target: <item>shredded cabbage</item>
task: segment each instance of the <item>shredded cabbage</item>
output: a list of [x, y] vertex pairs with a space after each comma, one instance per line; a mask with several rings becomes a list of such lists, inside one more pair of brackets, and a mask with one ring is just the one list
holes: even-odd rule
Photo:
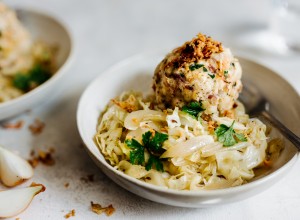
[[[156, 107], [155, 102], [148, 98], [143, 98], [140, 93], [131, 92], [127, 92], [110, 102], [100, 119], [95, 138], [97, 145], [107, 161], [113, 166], [119, 170], [132, 177], [151, 184], [178, 190], [192, 190], [215, 189], [237, 186], [245, 183], [254, 177], [254, 173], [253, 169], [261, 165], [265, 159], [267, 146], [266, 127], [258, 118], [251, 119], [245, 112], [243, 105], [237, 101], [238, 107], [234, 109], [232, 117], [220, 115], [215, 108], [209, 107], [205, 113], [211, 116], [204, 119], [202, 117], [196, 118], [184, 112], [177, 108], [164, 110], [163, 111]], [[162, 160], [164, 172], [160, 172], [154, 169], [147, 170], [144, 166], [130, 163], [130, 153], [131, 149], [124, 143], [126, 139], [133, 138], [142, 143], [142, 135], [148, 131], [155, 131], [167, 134], [169, 138], [163, 144], [164, 152], [160, 157]], [[225, 147], [219, 142], [214, 132], [215, 128], [221, 124], [229, 126], [235, 121], [234, 128], [237, 132], [242, 132], [247, 138], [247, 142], [241, 142], [229, 147]], [[123, 103], [130, 103], [130, 112], [126, 106], [124, 107]], [[145, 160], [147, 161], [150, 155], [145, 151]]]

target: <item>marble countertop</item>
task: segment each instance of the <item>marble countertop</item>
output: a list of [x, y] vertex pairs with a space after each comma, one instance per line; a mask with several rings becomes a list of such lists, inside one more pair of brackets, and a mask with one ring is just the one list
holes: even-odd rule
[[[43, 183], [47, 188], [45, 192], [37, 196], [29, 207], [21, 214], [16, 216], [23, 220], [56, 219], [64, 219], [64, 215], [74, 208], [76, 214], [72, 219], [107, 219], [105, 215], [98, 216], [90, 210], [90, 201], [106, 206], [112, 204], [117, 211], [108, 219], [231, 219], [299, 219], [300, 187], [299, 161], [285, 178], [261, 194], [243, 201], [218, 207], [203, 209], [193, 209], [173, 207], [152, 202], [134, 195], [121, 188], [105, 176], [91, 160], [82, 146], [80, 138], [77, 130], [75, 117], [77, 105], [80, 95], [89, 82], [108, 68], [123, 59], [138, 53], [155, 49], [172, 48], [190, 39], [199, 32], [208, 34], [219, 40], [232, 49], [234, 53], [254, 60], [276, 71], [294, 86], [300, 94], [300, 55], [276, 56], [247, 49], [240, 41], [240, 35], [248, 30], [262, 28], [267, 24], [271, 11], [269, 1], [244, 1], [230, 0], [226, 1], [170, 0], [163, 1], [157, 0], [150, 1], [130, 0], [125, 1], [117, 0], [82, 0], [7, 0], [6, 2], [13, 6], [31, 7], [52, 13], [67, 23], [74, 35], [75, 47], [75, 60], [70, 70], [70, 80], [64, 84], [63, 91], [57, 96], [12, 120], [12, 122], [22, 120], [26, 123], [20, 130], [9, 130], [0, 128], [0, 144], [21, 153], [25, 157], [29, 158], [32, 148], [36, 151], [54, 148], [55, 166], [38, 165], [32, 181]], [[27, 128], [37, 117], [47, 125], [41, 134], [33, 136]], [[85, 181], [89, 174], [94, 176], [94, 181]], [[21, 186], [27, 186], [32, 182], [28, 181]]]

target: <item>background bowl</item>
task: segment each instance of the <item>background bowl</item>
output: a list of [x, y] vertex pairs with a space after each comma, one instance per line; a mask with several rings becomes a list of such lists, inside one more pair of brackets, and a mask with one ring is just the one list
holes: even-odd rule
[[48, 80], [44, 83], [33, 90], [17, 98], [0, 104], [0, 120], [6, 119], [15, 115], [23, 112], [29, 109], [43, 101], [43, 102], [48, 100], [49, 96], [53, 96], [62, 81], [63, 77], [66, 73], [69, 66], [70, 66], [72, 54], [72, 48], [73, 48], [71, 35], [66, 26], [59, 21], [55, 18], [49, 15], [39, 12], [33, 10], [23, 9], [17, 9], [16, 12], [18, 17], [21, 22], [30, 33], [34, 39], [39, 40], [46, 43], [50, 45], [54, 45], [58, 47], [58, 51], [56, 56], [57, 70], [55, 74]]
[[[110, 99], [120, 95], [122, 91], [129, 90], [139, 90], [145, 93], [149, 92], [153, 73], [156, 66], [163, 58], [164, 54], [147, 53], [139, 55], [128, 59], [118, 64], [109, 70], [103, 73], [89, 85], [83, 94], [78, 105], [77, 118], [77, 124], [80, 134], [88, 152], [97, 165], [101, 168], [103, 172], [115, 182], [129, 191], [147, 199], [157, 202], [175, 206], [190, 207], [206, 207], [238, 201], [257, 194], [268, 188], [283, 177], [291, 168], [298, 158], [297, 150], [287, 141], [285, 141], [285, 147], [280, 157], [272, 167], [272, 168], [259, 174], [253, 181], [244, 185], [225, 189], [196, 191], [181, 191], [164, 188], [152, 185], [133, 178], [115, 169], [106, 162], [93, 140], [96, 130], [99, 115], [105, 108]], [[297, 125], [300, 120], [300, 99], [297, 93], [285, 80], [269, 69], [251, 61], [240, 58], [240, 62], [243, 69], [243, 83], [248, 84], [255, 85], [259, 94], [263, 94], [270, 102], [270, 109], [273, 114], [298, 135], [300, 135], [300, 127]]]

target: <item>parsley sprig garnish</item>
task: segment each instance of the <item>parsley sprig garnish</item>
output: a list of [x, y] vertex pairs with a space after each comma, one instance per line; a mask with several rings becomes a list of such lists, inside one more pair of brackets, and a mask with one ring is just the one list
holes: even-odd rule
[[29, 72], [25, 73], [20, 73], [16, 74], [13, 80], [13, 85], [17, 88], [21, 90], [26, 92], [35, 87], [43, 83], [48, 80], [51, 76], [51, 75], [50, 71], [41, 65], [40, 64], [36, 64]]
[[142, 137], [142, 138], [144, 145], [149, 152], [154, 155], [159, 156], [165, 151], [162, 147], [163, 143], [168, 139], [168, 135], [163, 133], [155, 132], [154, 138], [153, 136], [152, 138], [152, 134], [149, 130], [148, 132], [144, 133]]
[[224, 76], [227, 77], [228, 77], [228, 70], [225, 70], [224, 72]]
[[204, 65], [205, 64], [191, 64], [189, 67], [190, 70], [193, 71], [197, 69], [198, 69], [202, 68], [203, 72], [208, 72], [208, 74], [213, 80], [215, 77], [215, 75], [214, 74], [210, 74], [208, 70]]
[[208, 74], [213, 80], [215, 77], [215, 75], [213, 74]]
[[222, 144], [226, 147], [228, 147], [232, 146], [238, 142], [238, 140], [243, 142], [247, 141], [247, 138], [243, 135], [245, 134], [238, 133], [237, 134], [233, 128], [235, 122], [234, 120], [230, 127], [226, 126], [225, 124], [221, 124], [215, 131], [215, 135], [217, 136], [219, 142], [224, 143]]
[[197, 118], [199, 113], [205, 110], [202, 106], [202, 103], [200, 102], [190, 102], [190, 103], [182, 107], [182, 111], [187, 113]]
[[[142, 139], [143, 145], [138, 142], [137, 140], [133, 139], [126, 139], [125, 142], [128, 147], [132, 149], [130, 152], [130, 163], [134, 164], [145, 165], [146, 170], [150, 170], [151, 168], [155, 167], [156, 170], [160, 171], [164, 171], [163, 169], [163, 165], [159, 156], [165, 151], [162, 147], [163, 143], [168, 139], [168, 135], [159, 132], [155, 132], [155, 135], [153, 136], [152, 132], [148, 131], [142, 135]], [[150, 155], [149, 160], [145, 164], [145, 159], [144, 152], [147, 151]]]
[[193, 71], [200, 68], [204, 67], [204, 64], [191, 64], [189, 67], [190, 70]]

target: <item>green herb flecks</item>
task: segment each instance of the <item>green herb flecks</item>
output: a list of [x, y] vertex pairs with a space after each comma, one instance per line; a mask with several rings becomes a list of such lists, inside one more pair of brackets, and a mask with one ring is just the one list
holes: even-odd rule
[[[168, 139], [168, 135], [156, 131], [154, 136], [153, 137], [152, 132], [148, 131], [142, 135], [142, 139], [143, 145], [138, 142], [137, 140], [133, 139], [129, 140], [129, 139], [125, 140], [125, 144], [132, 149], [130, 152], [130, 162], [133, 164], [145, 165], [146, 170], [150, 170], [151, 168], [155, 167], [155, 169], [159, 171], [163, 171], [163, 165], [159, 156], [165, 151], [162, 147], [164, 142]], [[146, 150], [150, 155], [149, 159], [146, 164], [145, 162], [145, 158], [144, 154]]]
[[228, 70], [225, 70], [224, 72], [224, 76], [227, 77], [228, 75]]
[[215, 75], [213, 74], [208, 74], [213, 80], [215, 77]]
[[16, 75], [13, 80], [13, 85], [17, 88], [25, 92], [26, 92], [32, 89], [48, 80], [51, 76], [51, 72], [46, 68], [39, 64], [37, 64], [27, 73], [22, 73], [16, 74]]
[[244, 142], [248, 140], [247, 139], [244, 135], [245, 134], [236, 133], [233, 128], [235, 122], [234, 120], [230, 127], [226, 126], [225, 124], [221, 124], [215, 131], [215, 135], [217, 136], [219, 142], [224, 143], [222, 144], [226, 147], [229, 147], [234, 145], [238, 142], [237, 140]]
[[34, 68], [31, 69], [30, 74], [30, 80], [39, 85], [43, 83], [48, 80], [51, 76], [51, 74], [49, 70], [48, 70], [44, 67], [40, 65], [35, 65]]
[[13, 81], [13, 85], [17, 88], [23, 91], [27, 91], [30, 86], [30, 76], [26, 74], [18, 74], [14, 77]]
[[192, 72], [193, 71], [197, 69], [199, 69], [205, 66], [202, 64], [193, 64], [189, 66], [189, 68]]
[[205, 110], [202, 106], [202, 103], [200, 102], [192, 102], [182, 107], [182, 111], [187, 113], [197, 118], [199, 113]]

